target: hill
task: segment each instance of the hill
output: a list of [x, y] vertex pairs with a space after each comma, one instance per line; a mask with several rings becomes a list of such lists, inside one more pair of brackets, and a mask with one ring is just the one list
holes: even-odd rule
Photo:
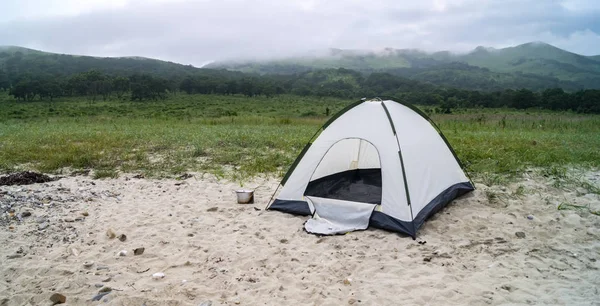
[[[475, 66], [488, 68], [493, 71], [502, 72], [510, 72], [525, 73], [555, 77], [561, 80], [566, 80], [580, 82], [584, 82], [594, 80], [597, 82], [600, 75], [600, 62], [588, 57], [569, 52], [558, 48], [551, 45], [539, 42], [534, 42], [513, 47], [498, 49], [493, 49], [478, 47], [472, 52], [457, 58], [459, 60]], [[591, 82], [583, 85], [587, 87], [592, 86]]]
[[385, 72], [439, 85], [478, 90], [493, 90], [510, 88], [514, 89], [523, 87], [534, 90], [557, 87], [561, 87], [571, 91], [586, 88], [600, 88], [600, 56], [587, 57], [566, 51], [545, 43], [535, 42], [507, 48], [499, 49], [480, 47], [466, 54], [455, 54], [445, 51], [431, 53], [410, 49], [394, 49], [388, 48], [378, 52], [372, 51], [364, 51], [331, 49], [327, 55], [282, 59], [270, 61], [241, 61], [212, 63], [206, 67], [264, 74], [291, 74], [324, 68], [335, 68], [339, 67], [356, 70], [364, 73]]
[[61, 78], [93, 70], [109, 75], [118, 76], [129, 76], [133, 74], [148, 74], [165, 78], [173, 78], [180, 79], [190, 75], [202, 74], [209, 75], [224, 75], [231, 76], [236, 75], [240, 76], [240, 73], [207, 69], [200, 69], [196, 67], [165, 61], [141, 57], [103, 57], [83, 56], [51, 53], [15, 46], [0, 46], [0, 74], [3, 70], [13, 82], [17, 79], [28, 76], [38, 78]]

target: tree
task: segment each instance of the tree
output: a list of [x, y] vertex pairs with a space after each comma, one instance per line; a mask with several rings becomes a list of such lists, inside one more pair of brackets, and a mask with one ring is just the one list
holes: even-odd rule
[[10, 81], [8, 77], [8, 76], [4, 70], [0, 70], [0, 91], [3, 91], [8, 89], [12, 86], [10, 86]]
[[527, 89], [521, 89], [517, 91], [516, 91], [513, 97], [511, 106], [518, 109], [524, 109], [532, 107], [537, 106], [537, 99], [536, 94], [531, 91]]
[[130, 88], [129, 89], [130, 84], [129, 79], [124, 77], [117, 77], [112, 80], [112, 86], [115, 91], [116, 91], [118, 99], [119, 98], [121, 98]]

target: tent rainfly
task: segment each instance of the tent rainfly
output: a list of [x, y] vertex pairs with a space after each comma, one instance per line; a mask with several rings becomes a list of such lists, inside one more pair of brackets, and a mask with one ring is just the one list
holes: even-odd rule
[[350, 105], [332, 117], [308, 143], [287, 172], [281, 183], [283, 187], [276, 199], [269, 205], [267, 209], [300, 215], [313, 216], [304, 225], [307, 232], [318, 234], [341, 234], [355, 230], [364, 230], [370, 226], [406, 234], [415, 239], [417, 231], [429, 217], [459, 196], [474, 190], [474, 186], [463, 170], [462, 165], [444, 136], [430, 119], [418, 109], [413, 106], [390, 100], [377, 99], [362, 100]]

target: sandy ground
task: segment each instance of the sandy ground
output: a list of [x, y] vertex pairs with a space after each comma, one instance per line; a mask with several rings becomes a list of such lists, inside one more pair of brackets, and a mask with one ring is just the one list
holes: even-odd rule
[[[185, 180], [161, 180], [135, 179], [130, 175], [116, 179], [96, 180], [83, 176], [63, 178], [55, 182], [23, 186], [0, 187], [0, 199], [5, 204], [12, 201], [16, 215], [28, 211], [33, 214], [20, 222], [14, 219], [0, 227], [0, 305], [51, 305], [49, 298], [54, 292], [66, 295], [68, 305], [364, 305], [600, 305], [600, 217], [590, 213], [588, 209], [558, 210], [560, 202], [587, 206], [600, 211], [600, 197], [581, 188], [557, 186], [548, 178], [526, 175], [518, 182], [503, 186], [488, 187], [478, 183], [476, 191], [455, 201], [425, 224], [416, 240], [385, 231], [370, 229], [341, 236], [317, 237], [302, 231], [306, 218], [262, 210], [278, 182], [273, 179], [258, 179], [244, 187], [256, 187], [256, 205], [239, 205], [235, 200], [236, 183], [196, 176]], [[587, 172], [583, 177], [600, 186], [600, 172]], [[106, 236], [108, 229], [128, 237], [124, 242]], [[105, 286], [113, 290], [98, 301], [91, 301]], [[133, 248], [145, 247], [143, 255], [133, 256]], [[155, 281], [152, 275], [159, 271], [166, 275]], [[122, 249], [127, 251], [126, 257], [117, 255]]]

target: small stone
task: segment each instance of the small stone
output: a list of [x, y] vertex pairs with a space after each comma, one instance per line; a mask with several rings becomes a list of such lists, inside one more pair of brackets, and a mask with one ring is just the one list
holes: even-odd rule
[[348, 304], [351, 305], [355, 304], [356, 302], [356, 300], [352, 298], [348, 300]]
[[100, 288], [104, 287], [104, 285], [99, 283], [94, 285], [96, 288]]
[[199, 306], [212, 306], [212, 301], [208, 300], [209, 301], [205, 301], [199, 304]]
[[90, 215], [89, 214], [87, 211], [83, 211], [85, 212], [82, 212], [82, 215], [86, 217]]
[[218, 211], [218, 207], [214, 207], [207, 209], [207, 212], [214, 212]]
[[93, 266], [94, 264], [94, 262], [92, 261], [86, 261], [86, 263], [85, 261], [83, 265], [85, 268], [89, 268]]
[[95, 269], [100, 270], [109, 270], [109, 267], [107, 266], [97, 266], [97, 268]]
[[70, 223], [74, 222], [75, 220], [71, 218], [65, 218], [64, 221]]
[[137, 248], [133, 250], [135, 256], [136, 255], [142, 255], [144, 253], [145, 249], [146, 248], [140, 247], [142, 248]]
[[526, 237], [526, 234], [523, 232], [516, 232], [515, 234], [518, 238], [522, 239]]
[[424, 257], [423, 260], [425, 262], [430, 262], [432, 258], [430, 257]]
[[62, 304], [66, 303], [66, 298], [64, 295], [57, 293], [55, 293], [50, 297], [50, 301], [54, 303], [55, 304]]
[[116, 235], [113, 230], [109, 228], [106, 233], [106, 234], [110, 240], [111, 239], [112, 239], [116, 237]]
[[49, 227], [49, 224], [46, 222], [44, 222], [38, 225], [38, 230], [42, 231], [43, 230], [44, 230]]
[[528, 215], [527, 218], [529, 220], [533, 220], [534, 218], [534, 216], [532, 215]]
[[351, 285], [351, 279], [347, 278], [343, 280], [343, 284], [346, 285]]
[[30, 211], [25, 211], [21, 213], [21, 216], [24, 217], [30, 217], [32, 215]]
[[77, 256], [78, 256], [80, 252], [75, 248], [71, 248], [70, 251], [72, 255]]
[[509, 285], [502, 285], [501, 288], [502, 289], [506, 290], [510, 292], [514, 291], [515, 289], [515, 288]]
[[122, 250], [117, 254], [120, 256], [126, 256], [127, 252], [126, 250]]
[[111, 276], [107, 277], [101, 280], [103, 282], [109, 282], [113, 279], [110, 277]]
[[20, 254], [13, 254], [11, 255], [7, 255], [7, 259], [13, 259], [20, 258], [24, 255]]
[[125, 234], [121, 234], [118, 236], [117, 237], [121, 242], [125, 242], [127, 240], [127, 236]]
[[281, 243], [285, 244], [289, 242], [288, 241], [287, 239], [281, 239], [280, 242]]
[[152, 278], [156, 280], [161, 279], [165, 277], [165, 274], [161, 272], [157, 272], [159, 273], [154, 273], [152, 276]]
[[103, 287], [99, 292], [100, 293], [107, 292], [111, 292], [112, 290], [113, 289], [107, 286]]

